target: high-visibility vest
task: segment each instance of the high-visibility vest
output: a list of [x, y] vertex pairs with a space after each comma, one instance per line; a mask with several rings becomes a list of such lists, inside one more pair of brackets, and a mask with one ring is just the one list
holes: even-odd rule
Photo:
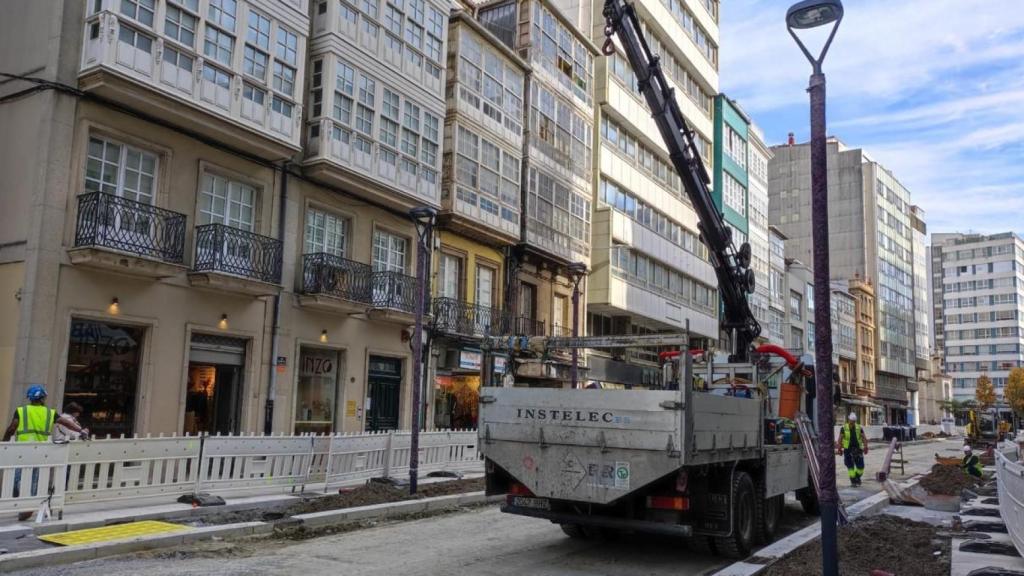
[[980, 458], [972, 454], [970, 455], [965, 455], [960, 466], [969, 474], [972, 469], [977, 476], [982, 476], [983, 468], [980, 462]]
[[855, 424], [847, 423], [842, 426], [840, 433], [841, 435], [841, 445], [844, 450], [849, 448], [852, 434], [851, 427], [852, 426], [857, 435], [857, 439], [858, 445], [861, 450], [864, 450], [866, 446], [866, 442], [864, 437], [863, 428]]
[[23, 405], [17, 409], [18, 419], [18, 425], [16, 436], [16, 442], [43, 442], [48, 441], [54, 424], [56, 420], [56, 410], [38, 405]]

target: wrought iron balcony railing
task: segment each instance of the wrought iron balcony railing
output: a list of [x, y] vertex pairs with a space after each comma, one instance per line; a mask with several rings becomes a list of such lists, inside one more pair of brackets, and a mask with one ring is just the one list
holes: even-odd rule
[[[416, 301], [419, 283], [416, 278], [399, 272], [387, 271], [377, 271], [370, 274], [370, 304], [375, 308], [390, 309], [410, 313], [416, 313]], [[429, 301], [425, 305], [425, 309], [429, 311]]]
[[446, 297], [441, 297], [433, 299], [434, 328], [439, 332], [449, 334], [478, 337], [507, 334], [509, 330], [510, 318], [508, 314], [500, 309], [492, 307], [468, 303], [457, 299]]
[[552, 324], [550, 336], [555, 337], [572, 337], [572, 326], [565, 326], [557, 324]]
[[217, 272], [226, 273], [275, 284], [280, 284], [282, 271], [282, 244], [279, 240], [221, 224], [209, 224], [196, 227], [196, 242], [194, 270], [198, 272]]
[[326, 253], [312, 253], [303, 255], [303, 280], [302, 291], [307, 294], [319, 294], [367, 304], [371, 304], [371, 279], [373, 272], [369, 265]]
[[75, 247], [101, 247], [178, 264], [183, 263], [186, 228], [186, 215], [106, 193], [96, 191], [80, 195], [76, 227]]
[[514, 335], [521, 336], [546, 336], [545, 326], [545, 322], [531, 318], [520, 316], [514, 319], [512, 328]]

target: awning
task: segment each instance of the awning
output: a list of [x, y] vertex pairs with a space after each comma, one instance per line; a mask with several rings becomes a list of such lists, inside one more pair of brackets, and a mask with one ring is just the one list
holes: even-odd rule
[[872, 408], [876, 408], [880, 409], [883, 407], [875, 403], [857, 398], [851, 398], [843, 397], [841, 402], [851, 405], [867, 407]]

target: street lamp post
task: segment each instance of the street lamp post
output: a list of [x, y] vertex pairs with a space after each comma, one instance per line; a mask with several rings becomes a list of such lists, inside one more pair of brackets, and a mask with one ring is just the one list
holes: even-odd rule
[[436, 221], [437, 212], [434, 208], [424, 206], [411, 209], [409, 215], [416, 227], [418, 239], [417, 254], [417, 277], [415, 323], [412, 346], [413, 351], [412, 374], [412, 405], [409, 474], [409, 492], [414, 495], [417, 491], [418, 477], [419, 436], [420, 428], [422, 375], [424, 371], [423, 344], [424, 337], [423, 326], [427, 297], [428, 284], [427, 265], [427, 253], [430, 249], [433, 228]]
[[[571, 279], [573, 283], [572, 302], [573, 309], [572, 310], [572, 336], [574, 339], [579, 337], [579, 299], [580, 291], [579, 287], [581, 279], [587, 274], [587, 265], [581, 262], [570, 263], [568, 268]], [[571, 385], [574, 390], [578, 385], [578, 370], [579, 350], [575, 345], [571, 349]]]
[[[813, 67], [808, 90], [810, 96], [812, 225], [816, 338], [815, 347], [815, 373], [819, 445], [818, 449], [821, 522], [822, 530], [822, 573], [826, 576], [836, 576], [838, 572], [838, 544], [837, 539], [838, 497], [835, 480], [835, 464], [833, 436], [832, 385], [833, 379], [831, 322], [827, 166], [826, 127], [826, 82], [822, 67], [822, 63], [839, 27], [844, 12], [841, 0], [804, 0], [792, 6], [787, 12], [786, 21], [789, 32]], [[794, 31], [829, 25], [834, 25], [819, 55], [814, 58]]]

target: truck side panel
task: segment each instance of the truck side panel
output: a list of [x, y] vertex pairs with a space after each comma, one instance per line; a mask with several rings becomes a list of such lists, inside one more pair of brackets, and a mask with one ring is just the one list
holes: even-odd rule
[[769, 497], [804, 488], [808, 483], [808, 467], [802, 449], [798, 444], [784, 447], [772, 447], [767, 450], [765, 474], [765, 496]]
[[761, 448], [763, 436], [762, 429], [761, 404], [760, 400], [721, 396], [704, 393], [692, 393], [692, 404], [687, 412], [692, 415], [692, 446], [696, 452], [713, 451], [724, 451], [728, 449]]

